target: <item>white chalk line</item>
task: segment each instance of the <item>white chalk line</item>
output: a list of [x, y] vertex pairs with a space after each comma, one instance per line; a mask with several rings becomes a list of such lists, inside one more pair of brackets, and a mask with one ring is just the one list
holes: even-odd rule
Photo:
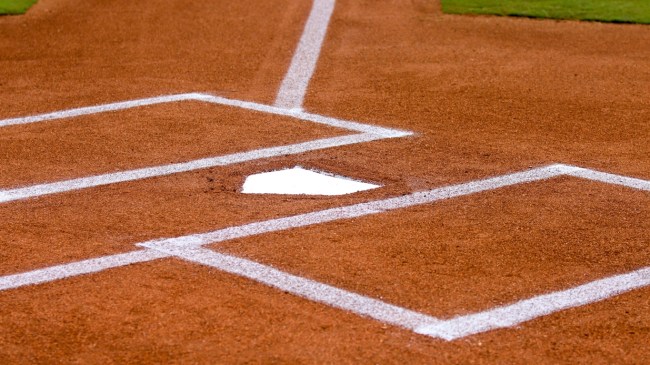
[[266, 113], [288, 117], [302, 121], [306, 121], [362, 133], [373, 134], [390, 138], [412, 135], [412, 132], [388, 128], [328, 117], [316, 114], [246, 101], [226, 98], [209, 94], [196, 92], [139, 99], [79, 108], [63, 110], [42, 114], [18, 118], [0, 120], [0, 127], [4, 127], [65, 119], [94, 114], [124, 110], [152, 105], [184, 101], [199, 101], [256, 111]]
[[[535, 169], [416, 193], [409, 195], [259, 222], [198, 234], [169, 239], [154, 240], [137, 245], [207, 265], [269, 285], [316, 302], [323, 303], [361, 315], [412, 330], [417, 333], [446, 340], [452, 340], [498, 328], [508, 327], [562, 310], [592, 303], [635, 289], [650, 285], [649, 267], [629, 273], [595, 281], [570, 289], [527, 299], [508, 306], [446, 320], [439, 319], [406, 309], [392, 317], [394, 305], [374, 299], [369, 302], [363, 301], [368, 298], [339, 289], [334, 293], [330, 286], [307, 279], [296, 279], [295, 276], [261, 264], [211, 251], [193, 251], [202, 246], [229, 240], [358, 217], [414, 206], [519, 184], [543, 180], [559, 176], [572, 176], [622, 185], [636, 189], [649, 190], [650, 182], [562, 164], [557, 164]], [[238, 262], [240, 269], [232, 269]]]
[[65, 110], [25, 117], [13, 118], [0, 120], [0, 127], [28, 124], [74, 117], [133, 108], [164, 103], [194, 99], [198, 94], [190, 93], [188, 94], [180, 94], [156, 97], [111, 103], [94, 106], [84, 107]]
[[29, 285], [35, 285], [86, 274], [94, 273], [113, 268], [160, 259], [170, 256], [159, 251], [149, 250], [139, 250], [131, 252], [106, 256], [54, 266], [22, 273], [5, 276], [0, 277], [0, 291], [17, 288]]
[[260, 263], [229, 255], [222, 254], [202, 247], [180, 248], [157, 248], [161, 253], [218, 269], [236, 275], [241, 276], [304, 298], [375, 319], [384, 322], [399, 326], [413, 329], [419, 327], [438, 324], [439, 320], [429, 316], [381, 301], [308, 279], [290, 274]]
[[360, 135], [337, 137], [284, 146], [256, 150], [223, 156], [219, 156], [172, 164], [142, 168], [22, 187], [0, 190], [0, 203], [25, 199], [106, 185], [167, 175], [265, 158], [287, 155], [387, 138], [405, 137], [413, 133], [337, 119], [304, 112], [298, 108], [301, 104], [308, 84], [316, 64], [334, 6], [334, 0], [314, 0], [313, 6], [286, 76], [279, 93], [278, 100], [288, 100], [290, 104], [278, 103], [276, 107], [245, 101], [229, 99], [202, 93], [187, 93], [133, 100], [65, 110], [25, 117], [0, 120], [0, 127], [4, 127], [49, 121], [165, 103], [181, 101], [196, 100], [286, 116], [339, 128], [360, 132]]
[[384, 199], [286, 217], [251, 223], [204, 233], [189, 235], [177, 238], [153, 240], [138, 245], [149, 248], [174, 247], [193, 247], [261, 234], [320, 224], [333, 221], [354, 218], [381, 213], [397, 209], [406, 208], [452, 198], [500, 188], [513, 185], [547, 179], [563, 174], [564, 165], [552, 165], [548, 166], [511, 174], [419, 192], [397, 197]]
[[345, 136], [329, 138], [282, 146], [261, 149], [215, 157], [194, 160], [187, 162], [129, 170], [93, 176], [4, 190], [0, 190], [0, 203], [4, 203], [49, 195], [101, 186], [163, 176], [213, 167], [223, 166], [250, 161], [280, 156], [294, 155], [317, 150], [366, 142], [386, 138], [368, 134], [356, 134]]
[[650, 181], [608, 173], [572, 166], [570, 166], [571, 170], [567, 175], [599, 182], [623, 186], [639, 190], [650, 191]]
[[[175, 250], [179, 248], [195, 248], [203, 245], [256, 235], [329, 222], [374, 214], [396, 209], [434, 202], [440, 200], [516, 184], [550, 178], [562, 174], [562, 165], [552, 165], [536, 169], [452, 186], [434, 189], [403, 196], [319, 211], [221, 229], [205, 233], [188, 235], [169, 239], [159, 239], [138, 243], [137, 246], [162, 250]], [[7, 280], [14, 284], [5, 288], [12, 288], [45, 282], [44, 280], [32, 278], [46, 278], [41, 274], [42, 270], [66, 271], [67, 277], [86, 273], [85, 266], [95, 261], [87, 260], [81, 262], [73, 263], [4, 277], [0, 277], [0, 282]], [[123, 261], [116, 260], [111, 256], [94, 259], [103, 262], [119, 263]], [[56, 280], [59, 276], [51, 276], [52, 280]], [[127, 258], [135, 253], [127, 253]], [[127, 265], [128, 261], [122, 262]]]
[[290, 109], [247, 101], [226, 98], [203, 93], [188, 94], [193, 96], [192, 100], [203, 101], [213, 103], [278, 115], [294, 118], [299, 120], [312, 122], [342, 129], [381, 136], [388, 138], [403, 137], [413, 135], [413, 132], [383, 127], [335, 118], [293, 109]]
[[[149, 252], [158, 251], [162, 257], [174, 256], [221, 269], [286, 291], [305, 298], [408, 329], [427, 336], [448, 340], [452, 340], [498, 328], [508, 327], [562, 310], [592, 303], [632, 290], [650, 285], [650, 266], [632, 272], [594, 281], [569, 289], [526, 299], [513, 304], [447, 320], [440, 319], [287, 273], [265, 265], [202, 248], [202, 246], [229, 240], [375, 214], [505, 187], [519, 184], [545, 180], [560, 176], [571, 176], [626, 186], [635, 189], [650, 191], [650, 181], [615, 175], [563, 164], [555, 164], [549, 166], [415, 193], [403, 196], [379, 200], [221, 229], [210, 232], [148, 241], [136, 245], [148, 249], [137, 253], [149, 259]], [[19, 274], [0, 277], [0, 290], [41, 283], [130, 264], [142, 261], [129, 258], [136, 253], [128, 253], [123, 261], [113, 259], [116, 255]], [[110, 263], [104, 266], [95, 264], [90, 271], [84, 266], [97, 261]], [[65, 272], [61, 275], [43, 274]]]
[[536, 318], [563, 310], [598, 302], [620, 294], [645, 287], [650, 285], [650, 267], [645, 267], [635, 271], [594, 281], [565, 290], [537, 296], [508, 305], [468, 315], [461, 316], [434, 324], [425, 324], [413, 330], [418, 333], [447, 340], [452, 340], [495, 329], [511, 327]]
[[190, 93], [135, 100], [62, 111], [23, 118], [18, 118], [0, 121], [0, 126], [34, 123], [74, 117], [90, 114], [121, 110], [149, 105], [190, 100], [200, 101], [290, 117], [297, 120], [311, 122], [361, 133], [350, 135], [320, 139], [299, 143], [253, 150], [225, 155], [199, 159], [183, 162], [121, 171], [29, 186], [0, 190], [0, 203], [4, 203], [77, 190], [174, 174], [268, 158], [298, 154], [318, 150], [366, 142], [388, 138], [396, 138], [411, 135], [412, 132], [380, 127], [308, 113], [284, 109], [251, 102], [229, 99], [202, 93]]
[[274, 104], [284, 108], [293, 109], [299, 109], [302, 107], [309, 82], [315, 70], [316, 66], [335, 4], [335, 0], [314, 0], [311, 11], [300, 39], [291, 61], [290, 66], [282, 82]]

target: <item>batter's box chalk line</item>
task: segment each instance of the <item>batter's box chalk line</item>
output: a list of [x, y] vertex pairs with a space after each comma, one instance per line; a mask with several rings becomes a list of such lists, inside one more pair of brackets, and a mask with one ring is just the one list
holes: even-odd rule
[[170, 164], [141, 168], [34, 185], [0, 190], [0, 203], [4, 203], [71, 191], [174, 174], [202, 169], [282, 156], [293, 155], [313, 151], [391, 138], [410, 136], [412, 132], [381, 127], [314, 114], [296, 109], [290, 109], [245, 101], [230, 99], [203, 93], [186, 93], [119, 102], [59, 111], [55, 112], [25, 117], [0, 120], [0, 128], [5, 127], [59, 120], [87, 115], [117, 111], [152, 105], [186, 101], [198, 101], [287, 117], [297, 121], [314, 123], [355, 132], [352, 134], [279, 146], [264, 148]]
[[449, 341], [495, 329], [511, 327], [527, 321], [563, 310], [597, 302], [636, 289], [650, 286], [650, 266], [626, 273], [597, 280], [564, 290], [543, 294], [507, 305], [449, 319], [441, 319], [316, 281], [291, 274], [257, 262], [208, 249], [203, 246], [234, 239], [359, 217], [368, 216], [394, 210], [432, 203], [442, 200], [563, 176], [570, 176], [650, 192], [650, 181], [606, 173], [560, 163], [519, 172], [413, 193], [408, 195], [372, 201], [297, 215], [246, 224], [203, 233], [137, 243], [141, 250], [54, 266], [28, 272], [0, 277], [0, 291], [53, 281], [79, 275], [97, 272], [112, 268], [169, 257], [174, 257], [215, 268], [271, 286], [307, 299], [410, 330], [420, 334]]

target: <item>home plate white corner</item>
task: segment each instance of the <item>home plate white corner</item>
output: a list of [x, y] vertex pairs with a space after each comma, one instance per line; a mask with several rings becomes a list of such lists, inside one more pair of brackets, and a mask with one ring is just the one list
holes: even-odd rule
[[299, 166], [293, 168], [256, 174], [247, 177], [243, 186], [242, 192], [249, 194], [279, 194], [302, 195], [342, 195], [376, 188], [380, 186], [322, 172], [305, 169]]

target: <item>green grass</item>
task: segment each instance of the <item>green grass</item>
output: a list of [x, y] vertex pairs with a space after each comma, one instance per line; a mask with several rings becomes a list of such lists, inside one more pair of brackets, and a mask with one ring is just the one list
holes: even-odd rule
[[650, 24], [650, 0], [442, 0], [442, 9], [444, 13], [459, 14], [484, 14], [510, 16], [519, 16], [539, 18], [566, 19], [626, 23], [637, 23]]
[[0, 15], [9, 15], [22, 14], [26, 12], [31, 6], [37, 2], [37, 0], [0, 0]]

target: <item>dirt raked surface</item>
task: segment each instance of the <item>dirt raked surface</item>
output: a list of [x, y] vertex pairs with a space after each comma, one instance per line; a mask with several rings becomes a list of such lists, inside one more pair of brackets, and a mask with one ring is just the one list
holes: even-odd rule
[[[564, 163], [649, 180], [650, 172], [650, 26], [442, 15], [437, 1], [374, 1], [338, 0], [303, 109], [322, 115], [414, 131], [414, 136], [323, 150], [0, 204], [1, 275], [137, 249], [133, 244], [159, 237], [171, 237], [399, 195], [555, 163]], [[311, 363], [642, 364], [650, 362], [650, 290], [646, 288], [526, 322], [514, 328], [493, 330], [447, 343], [311, 301], [239, 277], [177, 259], [166, 259], [43, 284], [0, 292], [0, 363]], [[650, 195], [646, 192], [564, 176], [377, 215], [245, 238], [210, 246], [303, 276], [442, 318], [470, 313], [650, 265]], [[119, 101], [179, 93], [198, 92], [272, 104], [310, 11], [310, 1], [242, 1], [232, 2], [40, 0], [24, 17], [0, 17], [0, 119]], [[341, 135], [343, 131], [211, 104], [183, 102], [30, 125], [0, 128], [0, 183], [3, 189]], [[248, 174], [300, 165], [383, 185], [380, 189], [335, 198], [243, 195], [238, 190]]]

